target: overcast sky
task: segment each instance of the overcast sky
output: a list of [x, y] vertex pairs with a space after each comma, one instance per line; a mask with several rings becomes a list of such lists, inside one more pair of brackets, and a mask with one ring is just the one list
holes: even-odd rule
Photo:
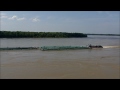
[[119, 34], [120, 30], [120, 12], [118, 11], [1, 11], [0, 14], [0, 19], [1, 28], [0, 30], [7, 31], [26, 31], [43, 32], [71, 32], [86, 33], [90, 33], [113, 34]]

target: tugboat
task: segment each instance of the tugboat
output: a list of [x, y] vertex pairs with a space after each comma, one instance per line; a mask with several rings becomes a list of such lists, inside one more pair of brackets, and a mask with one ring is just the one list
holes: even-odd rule
[[103, 48], [103, 46], [99, 45], [91, 45], [90, 43], [89, 47], [92, 49], [93, 48]]

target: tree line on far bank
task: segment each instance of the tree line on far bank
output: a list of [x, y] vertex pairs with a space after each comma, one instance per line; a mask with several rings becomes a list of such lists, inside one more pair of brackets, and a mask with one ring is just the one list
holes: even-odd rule
[[29, 32], [17, 31], [0, 31], [0, 38], [70, 38], [75, 37], [76, 38], [83, 37], [87, 37], [87, 35], [82, 33], [74, 33], [60, 32], [31, 32], [27, 31]]

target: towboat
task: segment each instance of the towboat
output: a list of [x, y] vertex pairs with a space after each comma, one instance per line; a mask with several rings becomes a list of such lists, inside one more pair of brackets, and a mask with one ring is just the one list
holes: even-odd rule
[[88, 46], [92, 49], [93, 48], [103, 48], [103, 46], [99, 45], [90, 45]]

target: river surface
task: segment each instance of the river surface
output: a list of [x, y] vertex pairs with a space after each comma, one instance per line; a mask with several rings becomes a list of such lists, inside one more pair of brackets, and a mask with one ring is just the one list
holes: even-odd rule
[[57, 51], [55, 50], [51, 51], [31, 50], [10, 50], [0, 51], [0, 78], [3, 79], [112, 79], [119, 78], [120, 80], [120, 36], [96, 36], [88, 35], [88, 37], [86, 38], [18, 38], [8, 38], [4, 38], [0, 39], [0, 47], [29, 47], [54, 46], [85, 46], [89, 44], [96, 45], [101, 45], [104, 47], [101, 49], [95, 49], [75, 50], [63, 50]]

